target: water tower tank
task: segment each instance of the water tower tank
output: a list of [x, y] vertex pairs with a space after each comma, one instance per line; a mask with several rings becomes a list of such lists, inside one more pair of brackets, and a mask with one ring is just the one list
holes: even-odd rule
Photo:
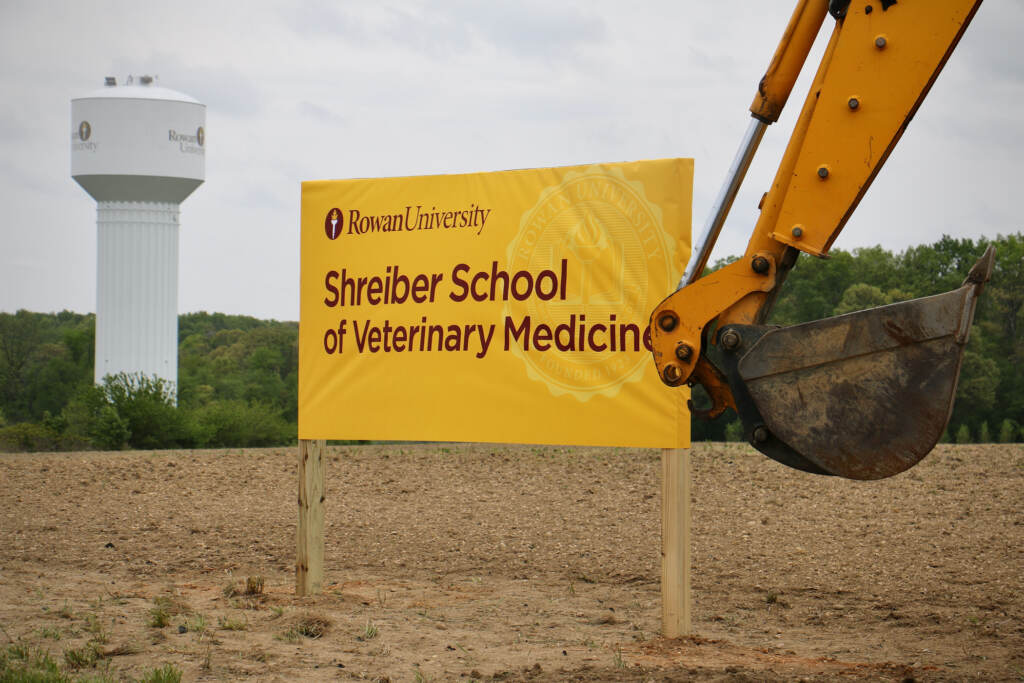
[[177, 299], [179, 204], [205, 180], [205, 105], [180, 92], [157, 86], [151, 77], [143, 76], [120, 86], [109, 76], [104, 87], [72, 101], [71, 175], [97, 202], [97, 293], [95, 379], [98, 384], [107, 375], [123, 372], [156, 375], [177, 385]]

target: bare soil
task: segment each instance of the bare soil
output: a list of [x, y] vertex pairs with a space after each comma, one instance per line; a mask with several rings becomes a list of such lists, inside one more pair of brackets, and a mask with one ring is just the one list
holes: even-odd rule
[[[415, 680], [656, 681], [1023, 680], [1024, 670], [1024, 445], [942, 446], [911, 471], [881, 482], [861, 483], [801, 474], [766, 459], [745, 445], [697, 444], [693, 456], [693, 637], [674, 640], [660, 638], [660, 459], [656, 451], [453, 444], [331, 447], [327, 462], [326, 590], [316, 597], [295, 597], [296, 449], [0, 455], [0, 648], [14, 641], [48, 650], [65, 666], [91, 644], [99, 659], [75, 674], [127, 678], [170, 662], [189, 680]], [[245, 578], [263, 577], [262, 593], [256, 580], [245, 595]], [[150, 625], [162, 611], [168, 625]]]

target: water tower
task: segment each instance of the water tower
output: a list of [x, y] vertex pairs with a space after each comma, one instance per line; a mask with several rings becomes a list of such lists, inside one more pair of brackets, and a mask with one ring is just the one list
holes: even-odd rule
[[105, 375], [123, 372], [155, 375], [176, 384], [178, 336], [177, 304], [179, 204], [205, 180], [205, 106], [189, 96], [156, 85], [151, 77], [143, 76], [121, 85], [109, 76], [104, 87], [72, 101], [71, 175], [97, 202], [97, 298], [94, 378], [99, 384]]

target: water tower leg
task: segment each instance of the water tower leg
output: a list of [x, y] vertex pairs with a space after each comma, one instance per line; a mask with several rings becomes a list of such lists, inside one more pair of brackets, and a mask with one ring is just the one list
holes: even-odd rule
[[141, 373], [148, 377], [156, 376], [169, 382], [176, 396], [178, 344], [177, 296], [178, 276], [179, 205], [171, 203], [126, 201], [99, 201], [97, 209], [97, 302], [94, 380], [99, 385], [106, 375]]
[[325, 470], [324, 463], [325, 441], [299, 439], [298, 478], [299, 487], [298, 506], [296, 581], [296, 594], [300, 596], [321, 593], [324, 574], [324, 526]]

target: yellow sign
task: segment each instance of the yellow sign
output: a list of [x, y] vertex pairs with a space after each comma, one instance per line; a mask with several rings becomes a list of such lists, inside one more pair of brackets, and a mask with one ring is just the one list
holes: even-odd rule
[[647, 325], [651, 309], [674, 289], [689, 254], [693, 163], [689, 158], [444, 176], [306, 182], [302, 183], [299, 438], [508, 442], [676, 448], [689, 445], [688, 392], [663, 386], [651, 361]]

